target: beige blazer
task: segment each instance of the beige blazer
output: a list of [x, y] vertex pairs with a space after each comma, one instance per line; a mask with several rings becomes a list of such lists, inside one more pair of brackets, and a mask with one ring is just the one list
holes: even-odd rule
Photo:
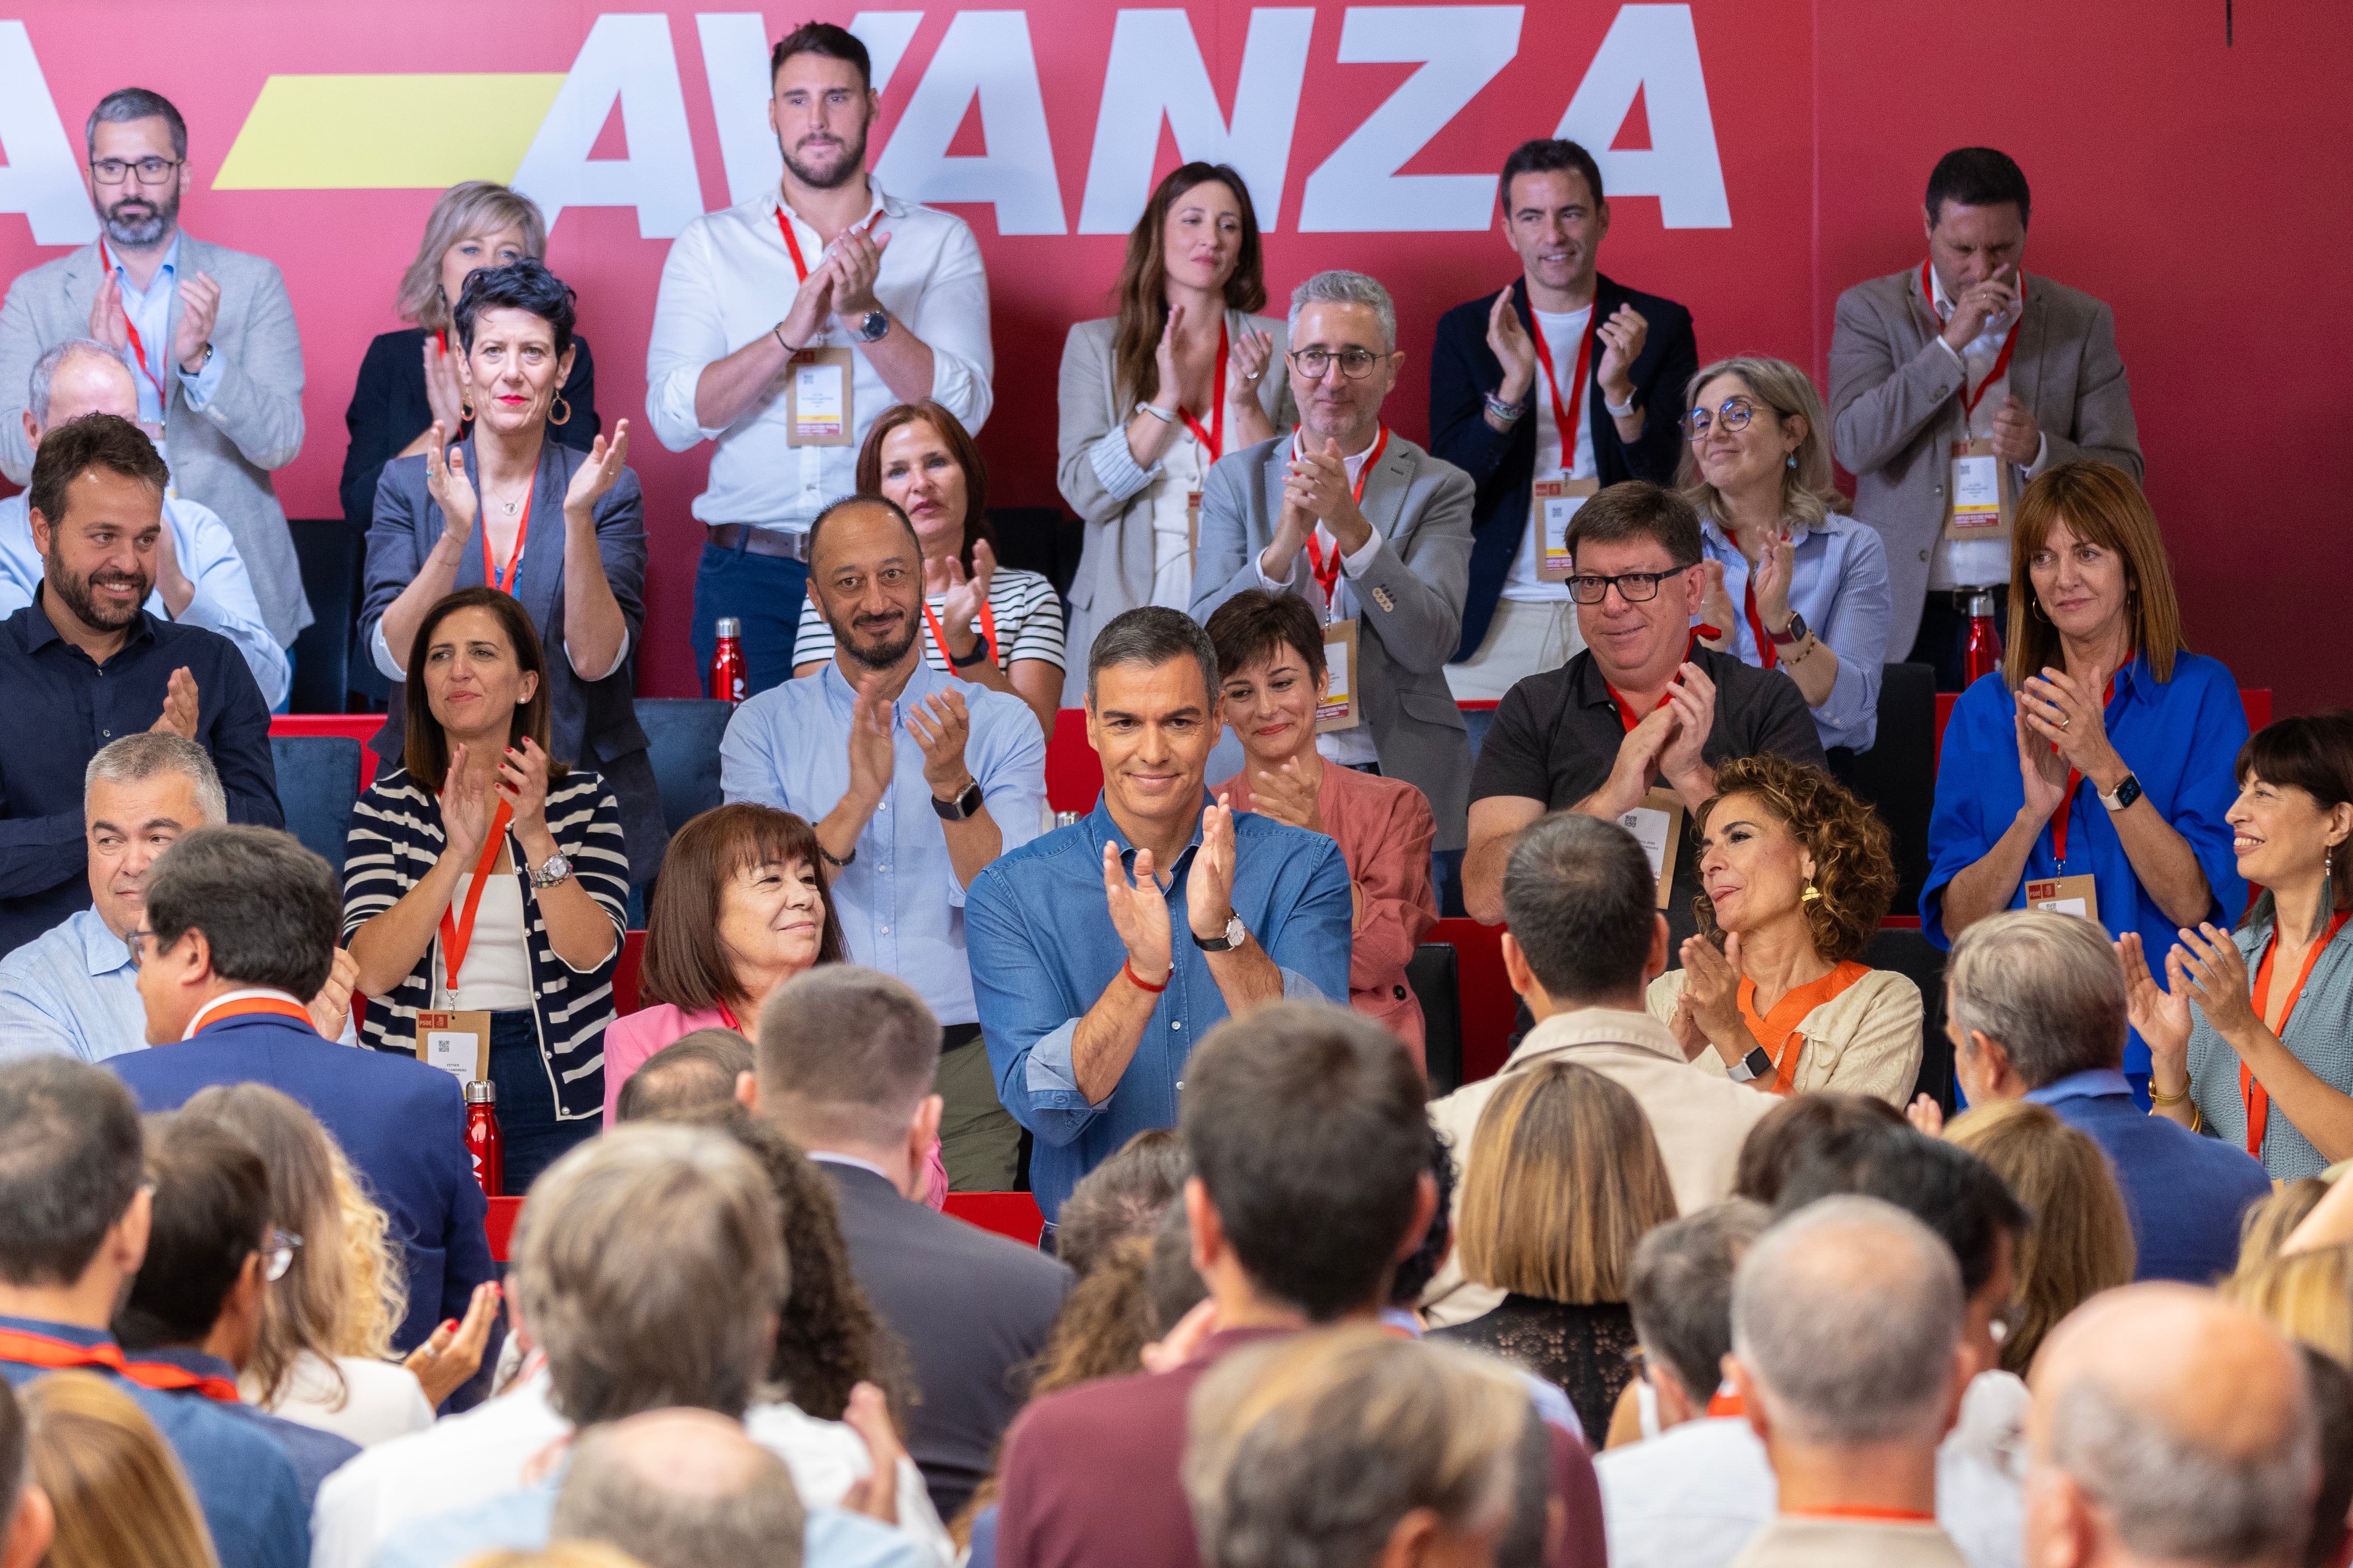
[[[1430, 1120], [1451, 1143], [1457, 1176], [1453, 1214], [1460, 1222], [1462, 1173], [1466, 1170], [1479, 1118], [1498, 1088], [1513, 1075], [1546, 1062], [1569, 1059], [1600, 1073], [1628, 1089], [1640, 1103], [1661, 1149], [1680, 1213], [1689, 1215], [1729, 1196], [1739, 1150], [1749, 1130], [1778, 1102], [1772, 1097], [1692, 1068], [1674, 1037], [1650, 1014], [1596, 1008], [1556, 1015], [1538, 1023], [1521, 1041], [1499, 1074], [1464, 1086], [1430, 1104]], [[1477, 1319], [1501, 1302], [1505, 1292], [1470, 1281], [1460, 1268], [1458, 1248], [1422, 1295], [1421, 1305], [1432, 1327]]]
[[1968, 1562], [1939, 1523], [1777, 1516], [1732, 1561], [1730, 1568], [1968, 1568]]
[[[1903, 1109], [1915, 1082], [1924, 1052], [1923, 999], [1915, 984], [1898, 972], [1873, 970], [1840, 994], [1808, 1013], [1798, 1026], [1802, 1040], [1792, 1092], [1835, 1092], [1870, 1095]], [[1646, 1000], [1650, 1015], [1670, 1027], [1689, 973], [1679, 968], [1660, 975], [1651, 985]], [[1692, 1062], [1693, 1069], [1724, 1078], [1725, 1069], [1720, 1054], [1709, 1048]]]

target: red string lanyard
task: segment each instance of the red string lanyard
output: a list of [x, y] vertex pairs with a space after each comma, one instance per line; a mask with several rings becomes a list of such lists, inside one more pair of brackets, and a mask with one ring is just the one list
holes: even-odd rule
[[[953, 673], [955, 668], [955, 662], [945, 637], [941, 622], [927, 597], [924, 604], [924, 616], [944, 666]], [[984, 598], [979, 616], [984, 637], [993, 662], [1000, 662], [997, 628], [992, 606]]]
[[[2064, 796], [2050, 820], [2054, 858], [2063, 874], [2066, 863], [2071, 806], [2084, 776], [2079, 771], [2071, 767], [2068, 773]], [[2114, 700], [2115, 679], [2111, 675], [2104, 689], [2103, 709]]]
[[1213, 383], [1213, 406], [1210, 426], [1206, 431], [1197, 417], [1180, 405], [1178, 414], [1187, 430], [1207, 451], [1212, 465], [1221, 458], [1229, 342], [1227, 327], [1221, 318]]
[[170, 1363], [128, 1360], [117, 1344], [107, 1342], [86, 1346], [44, 1335], [0, 1328], [0, 1360], [51, 1370], [101, 1370], [114, 1373], [146, 1389], [163, 1392], [195, 1391], [214, 1401], [229, 1405], [240, 1402], [237, 1385], [223, 1378], [206, 1376]]
[[232, 1017], [254, 1015], [272, 1015], [290, 1017], [315, 1030], [315, 1025], [306, 1008], [288, 997], [252, 996], [218, 1003], [199, 1011], [193, 1021], [191, 1032]]
[[1541, 358], [1562, 450], [1561, 470], [1564, 476], [1573, 473], [1576, 459], [1577, 422], [1586, 392], [1593, 330], [1590, 316], [1586, 331], [1580, 335], [1569, 394], [1565, 405], [1552, 353], [1540, 323], [1535, 321], [1532, 307], [1530, 321], [1535, 344]]
[[[168, 404], [168, 395], [162, 382], [150, 367], [141, 334], [126, 308], [123, 314], [129, 342], [136, 356], [139, 369], [154, 389], [159, 398], [159, 408]], [[111, 276], [114, 270], [114, 265], [109, 257], [103, 237], [98, 241], [102, 270]]]
[[[2240, 1066], [2240, 1086], [2245, 1112], [2247, 1153], [2260, 1159], [2266, 1130], [2270, 1095], [2264, 1087], [2255, 1079], [2242, 1060]], [[2353, 911], [2338, 911], [2333, 916], [2323, 937], [2311, 945], [2287, 999], [2276, 1035], [2284, 1039], [2285, 1029], [2320, 953], [2338, 934]], [[2275, 913], [2274, 935], [2267, 943], [2251, 988], [2251, 1002], [2259, 1021], [2265, 1020], [2277, 942]]]
[[[1962, 396], [1966, 416], [1971, 416], [1988, 390], [2003, 377], [2010, 362], [2023, 318], [2023, 277], [2021, 273], [2018, 303], [2018, 317], [2010, 327], [1991, 370], [1973, 392], [1967, 387], [1965, 373]], [[1941, 321], [1945, 319], [1936, 312], [1931, 281], [1930, 263], [1924, 258], [1921, 273], [1923, 295], [1932, 319]]]
[[[1631, 733], [1644, 717], [1637, 713], [1627, 697], [1605, 680], [1605, 687], [1617, 705], [1625, 732]], [[1686, 651], [1686, 661], [1696, 655], [1701, 632], [1713, 630], [1705, 627], [1695, 627]], [[1662, 693], [1660, 701], [1654, 705], [1652, 711], [1668, 707], [1674, 680], [1672, 677], [1669, 683], [1670, 690]]]
[[445, 907], [439, 921], [445, 983], [452, 994], [457, 991], [459, 975], [471, 941], [481, 897], [504, 842], [506, 830], [512, 816], [512, 804], [502, 799], [499, 804], [460, 912]]
[[[481, 521], [483, 566], [486, 583], [512, 595], [519, 574], [520, 560], [524, 549], [531, 510], [531, 495], [526, 492], [516, 535], [503, 574], [494, 566], [486, 516]], [[478, 512], [480, 509], [481, 494], [478, 489]]]
[[[1328, 567], [1315, 534], [1312, 531], [1305, 542], [1314, 576], [1325, 597], [1328, 619], [1331, 614], [1342, 565], [1341, 553], [1335, 540]], [[1379, 427], [1378, 437], [1361, 466], [1353, 488], [1353, 500], [1360, 506], [1369, 475], [1382, 457], [1388, 437], [1385, 424]], [[1295, 437], [1294, 451], [1302, 449]]]
[[726, 1027], [739, 1034], [744, 1032], [741, 1023], [730, 1005], [723, 999], [718, 1002], [717, 1010], [723, 1022]]
[[1778, 658], [1776, 647], [1764, 626], [1757, 609], [1753, 568], [1745, 585], [1746, 616], [1760, 657], [1761, 668], [1769, 670], [1778, 667]]
[[[776, 211], [777, 222], [799, 282], [805, 283], [810, 273], [786, 208], [781, 203]], [[880, 207], [845, 232], [855, 232], [870, 228], [881, 214]]]
[[1884, 1522], [1935, 1523], [1936, 1516], [1932, 1512], [1894, 1508], [1856, 1505], [1833, 1505], [1816, 1508], [1783, 1510], [1785, 1517], [1866, 1521]]

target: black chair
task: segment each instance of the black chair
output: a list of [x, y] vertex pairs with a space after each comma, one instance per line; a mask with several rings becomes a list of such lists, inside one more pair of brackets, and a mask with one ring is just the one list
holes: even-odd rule
[[313, 623], [300, 633], [292, 647], [293, 669], [289, 710], [297, 713], [341, 713], [346, 711], [353, 669], [364, 545], [363, 538], [339, 519], [291, 521], [289, 524]]
[[1425, 1024], [1425, 1062], [1430, 1096], [1435, 1098], [1461, 1087], [1463, 1068], [1458, 952], [1451, 943], [1422, 942], [1408, 965], [1407, 977], [1421, 1006]]
[[335, 868], [339, 879], [344, 861], [348, 826], [359, 788], [358, 776], [362, 760], [360, 742], [347, 737], [272, 735], [270, 741], [279, 798], [288, 831]]
[[1956, 1110], [1957, 1100], [1951, 1044], [1945, 1032], [1943, 971], [1947, 955], [1916, 929], [1883, 929], [1877, 933], [1859, 961], [1871, 968], [1891, 970], [1906, 975], [1920, 988], [1924, 1005], [1923, 1025], [1924, 1048], [1918, 1077], [1905, 1102], [1924, 1092], [1936, 1099], [1948, 1116]]
[[733, 709], [729, 702], [710, 700], [638, 698], [634, 704], [636, 715], [649, 740], [649, 756], [656, 779], [667, 827], [673, 835], [692, 816], [723, 803], [720, 779], [720, 746]]
[[1869, 751], [1858, 753], [1836, 747], [1830, 753], [1831, 772], [1860, 798], [1874, 806], [1890, 829], [1899, 885], [1892, 909], [1895, 914], [1915, 914], [1928, 871], [1927, 842], [1936, 775], [1935, 668], [1927, 664], [1896, 663], [1884, 666], [1875, 742]]

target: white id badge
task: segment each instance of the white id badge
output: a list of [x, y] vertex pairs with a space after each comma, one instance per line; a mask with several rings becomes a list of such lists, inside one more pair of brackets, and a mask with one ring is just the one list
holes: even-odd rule
[[1354, 617], [1324, 626], [1324, 653], [1329, 681], [1326, 695], [1317, 708], [1315, 731], [1318, 734], [1356, 727], [1360, 721], [1360, 710], [1353, 697], [1353, 677], [1357, 647], [1358, 622]]
[[1597, 479], [1540, 479], [1533, 485], [1535, 524], [1540, 529], [1537, 575], [1542, 582], [1565, 582], [1573, 573], [1567, 534], [1572, 519], [1586, 500], [1599, 491]]
[[796, 353], [788, 363], [787, 401], [788, 424], [787, 443], [789, 447], [843, 446], [850, 444], [850, 350], [838, 347], [806, 348]]
[[1680, 798], [1671, 792], [1655, 788], [1647, 793], [1641, 805], [1623, 815], [1619, 823], [1638, 840], [1645, 854], [1656, 882], [1656, 909], [1668, 908], [1683, 810]]
[[1995, 454], [1990, 440], [1982, 438], [1953, 443], [1949, 471], [1949, 508], [1946, 527], [1946, 537], [1956, 541], [2008, 538], [2010, 529], [2012, 489], [2005, 463]]

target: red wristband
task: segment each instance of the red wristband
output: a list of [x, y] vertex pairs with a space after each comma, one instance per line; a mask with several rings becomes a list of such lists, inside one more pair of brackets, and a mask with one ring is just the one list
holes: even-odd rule
[[1148, 984], [1133, 969], [1132, 959], [1123, 959], [1123, 972], [1131, 983], [1146, 993], [1156, 994], [1166, 992], [1170, 982], [1166, 977], [1158, 984]]

